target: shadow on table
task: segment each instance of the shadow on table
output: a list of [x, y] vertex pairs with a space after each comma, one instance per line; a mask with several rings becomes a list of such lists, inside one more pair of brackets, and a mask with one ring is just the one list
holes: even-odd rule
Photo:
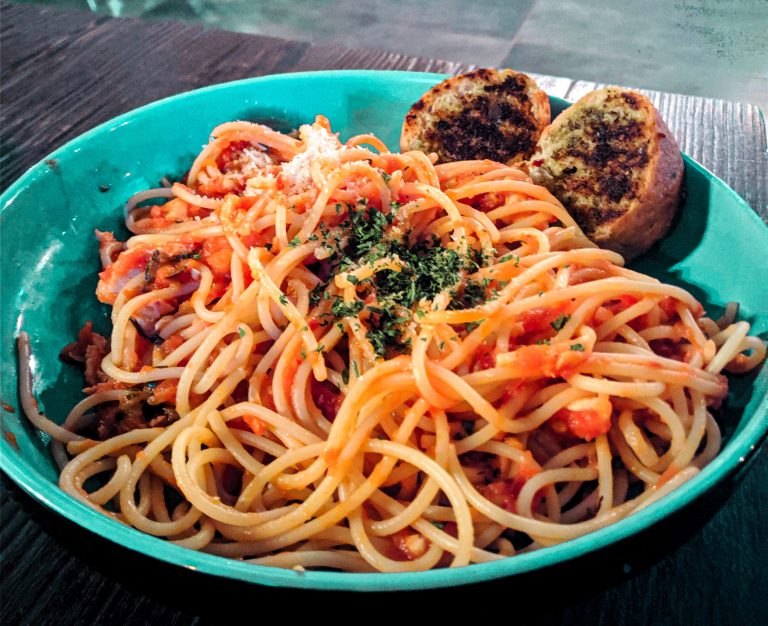
[[[636, 536], [592, 554], [540, 571], [453, 589], [430, 590], [398, 597], [403, 603], [392, 603], [392, 596], [270, 588], [196, 573], [133, 552], [86, 531], [41, 506], [3, 476], [3, 486], [27, 514], [70, 556], [92, 570], [87, 577], [106, 577], [113, 587], [122, 588], [123, 595], [181, 612], [187, 616], [196, 615], [205, 623], [222, 624], [242, 620], [244, 613], [256, 619], [283, 609], [295, 617], [299, 611], [321, 611], [329, 617], [363, 602], [378, 610], [389, 610], [393, 616], [406, 612], [406, 604], [414, 601], [431, 615], [461, 607], [480, 607], [487, 618], [501, 611], [516, 623], [560, 623], [564, 613], [645, 571], [697, 533], [719, 509], [733, 491], [734, 479], [728, 480], [682, 511]], [[147, 616], [125, 611], [125, 601], [116, 603], [99, 617], [110, 623], [143, 623]], [[640, 623], [645, 622], [643, 616], [635, 616]]]

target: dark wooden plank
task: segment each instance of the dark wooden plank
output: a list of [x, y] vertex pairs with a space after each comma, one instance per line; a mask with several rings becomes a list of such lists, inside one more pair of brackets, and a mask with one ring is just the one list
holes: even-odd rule
[[56, 147], [98, 124], [136, 107], [173, 94], [215, 83], [286, 71], [292, 68], [309, 44], [270, 38], [228, 33], [199, 26], [169, 22], [143, 22], [131, 19], [117, 20], [26, 5], [3, 5], [0, 23], [0, 44], [2, 48], [2, 109], [0, 113], [3, 147], [0, 157], [0, 187], [4, 188], [25, 170]]
[[454, 74], [469, 70], [475, 66], [455, 62], [414, 57], [394, 52], [363, 49], [356, 49], [335, 45], [315, 45], [305, 51], [294, 67], [292, 71], [311, 71], [327, 69], [379, 69], [428, 72]]
[[[221, 31], [188, 24], [109, 19], [88, 14], [22, 5], [3, 5], [0, 29], [3, 79], [0, 94], [5, 105], [0, 113], [4, 148], [0, 157], [0, 188], [5, 188], [18, 175], [58, 145], [101, 122], [137, 106], [179, 92], [219, 82], [284, 71], [309, 71], [321, 69], [387, 69], [455, 73], [471, 69], [471, 65], [448, 61], [411, 57], [400, 53], [354, 49], [332, 45], [313, 46], [272, 38]], [[706, 166], [732, 186], [764, 219], [768, 220], [768, 151], [765, 122], [759, 108], [753, 105], [644, 90], [653, 100], [677, 138], [682, 150]], [[537, 79], [550, 94], [574, 100], [599, 84], [537, 75]], [[104, 76], [119, 76], [121, 80], [109, 86], [110, 98], [104, 100]], [[46, 135], [38, 132], [40, 121], [52, 120]], [[37, 76], [55, 77], [50, 83], [31, 80]], [[123, 52], [129, 41], [131, 53]]]

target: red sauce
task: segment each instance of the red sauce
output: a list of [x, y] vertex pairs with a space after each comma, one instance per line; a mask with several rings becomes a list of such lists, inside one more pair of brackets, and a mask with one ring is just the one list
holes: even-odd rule
[[565, 313], [567, 308], [564, 303], [560, 305], [534, 308], [523, 312], [518, 316], [518, 320], [523, 324], [524, 331], [527, 333], [544, 330], [554, 330], [551, 325], [559, 316]]
[[226, 237], [222, 236], [218, 237], [212, 237], [205, 240], [201, 254], [201, 260], [205, 265], [209, 267], [213, 275], [213, 284], [210, 296], [215, 298], [221, 296], [225, 291], [230, 282], [230, 273], [231, 261], [233, 252]]
[[100, 279], [96, 291], [98, 299], [105, 304], [114, 304], [116, 297], [126, 283], [135, 276], [146, 271], [148, 262], [156, 250], [170, 257], [174, 257], [191, 253], [195, 250], [196, 244], [192, 243], [170, 242], [159, 248], [147, 245], [140, 245], [122, 252], [113, 263], [103, 270], [99, 275]]
[[239, 158], [243, 150], [250, 147], [252, 145], [249, 141], [241, 140], [233, 141], [225, 148], [224, 148], [216, 158], [216, 165], [221, 172], [226, 172], [231, 163]]
[[183, 344], [185, 340], [180, 334], [176, 333], [167, 338], [158, 348], [161, 355], [164, 357], [168, 356], [170, 354]]
[[472, 371], [480, 371], [495, 368], [495, 362], [494, 349], [491, 347], [484, 344], [480, 344], [475, 352], [473, 365], [472, 367]]
[[570, 345], [563, 345], [553, 346], [543, 344], [539, 345], [522, 346], [514, 351], [514, 359], [511, 363], [519, 372], [519, 377], [526, 378], [546, 377], [551, 378], [567, 378], [573, 375], [589, 358], [589, 354], [583, 351], [575, 351], [570, 349]]
[[342, 397], [338, 390], [334, 385], [327, 381], [318, 382], [313, 377], [311, 380], [311, 390], [312, 400], [327, 420], [333, 422], [342, 404]]
[[622, 295], [606, 303], [604, 306], [615, 315], [625, 310], [640, 301], [640, 298], [632, 295]]
[[427, 550], [430, 544], [429, 540], [418, 534], [406, 528], [396, 532], [391, 537], [394, 550], [391, 556], [394, 560], [412, 561], [422, 556]]
[[568, 409], [562, 409], [557, 412], [553, 418], [553, 427], [557, 431], [563, 432], [566, 430], [578, 438], [590, 441], [601, 435], [605, 434], [609, 431], [611, 424], [610, 414], [593, 409], [573, 411]]
[[527, 397], [538, 391], [543, 386], [541, 381], [512, 380], [507, 387], [500, 401], [500, 405], [506, 403], [514, 397], [522, 394]]
[[261, 435], [265, 432], [266, 428], [266, 424], [262, 420], [255, 416], [249, 415], [245, 415], [241, 418], [253, 432], [257, 435]]
[[[522, 489], [529, 479], [538, 474], [540, 470], [538, 465], [533, 458], [530, 451], [525, 451], [523, 460], [518, 466], [516, 475], [512, 478], [504, 478], [492, 482], [483, 489], [483, 495], [489, 500], [498, 506], [512, 513], [517, 513], [517, 500]], [[535, 511], [544, 496], [543, 490], [538, 490], [533, 499], [533, 510]]]
[[175, 401], [178, 385], [178, 379], [166, 379], [161, 381], [155, 386], [146, 402], [152, 405], [157, 405], [163, 403], [172, 403]]

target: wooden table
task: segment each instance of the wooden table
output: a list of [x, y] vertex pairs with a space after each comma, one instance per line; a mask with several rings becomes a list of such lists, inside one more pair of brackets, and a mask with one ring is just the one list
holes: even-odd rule
[[[325, 46], [218, 31], [181, 23], [120, 20], [33, 6], [4, 4], [0, 9], [2, 53], [2, 143], [0, 187], [4, 189], [24, 171], [50, 151], [105, 120], [156, 99], [214, 83], [271, 73], [340, 68], [400, 69], [455, 73], [469, 68], [459, 63], [413, 58], [394, 53]], [[494, 601], [481, 606], [484, 617], [494, 615], [525, 623], [678, 624], [768, 623], [768, 456], [764, 449], [741, 484], [729, 485], [702, 504], [632, 541], [552, 570], [456, 590], [425, 592], [404, 598], [427, 615], [474, 605], [477, 599]], [[303, 610], [337, 619], [350, 601], [368, 607], [400, 617], [407, 610], [401, 599], [268, 589], [199, 575], [141, 556], [97, 537], [49, 512], [2, 476], [2, 584], [0, 624], [64, 624], [225, 623], [241, 614], [255, 620], [274, 607], [292, 616]], [[768, 219], [768, 155], [764, 120], [755, 106], [648, 91], [684, 150], [728, 182], [764, 219]], [[575, 99], [596, 85], [538, 75], [539, 82], [550, 94]]]

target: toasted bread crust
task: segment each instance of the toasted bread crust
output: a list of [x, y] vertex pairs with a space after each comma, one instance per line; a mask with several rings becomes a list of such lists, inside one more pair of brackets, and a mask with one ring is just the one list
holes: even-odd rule
[[666, 233], [676, 212], [683, 176], [683, 162], [673, 137], [652, 103], [643, 94], [615, 87], [610, 87], [589, 93], [560, 115], [542, 134], [535, 153], [529, 163], [529, 171], [534, 181], [547, 187], [567, 208], [587, 235], [598, 245], [617, 251], [627, 258], [632, 258], [644, 252]]
[[530, 77], [512, 70], [479, 69], [466, 74], [449, 78], [430, 89], [411, 108], [404, 121], [401, 137], [401, 151], [418, 150], [437, 153], [439, 162], [479, 159], [490, 159], [505, 163], [517, 162], [530, 156], [543, 129], [550, 121], [549, 99]]

